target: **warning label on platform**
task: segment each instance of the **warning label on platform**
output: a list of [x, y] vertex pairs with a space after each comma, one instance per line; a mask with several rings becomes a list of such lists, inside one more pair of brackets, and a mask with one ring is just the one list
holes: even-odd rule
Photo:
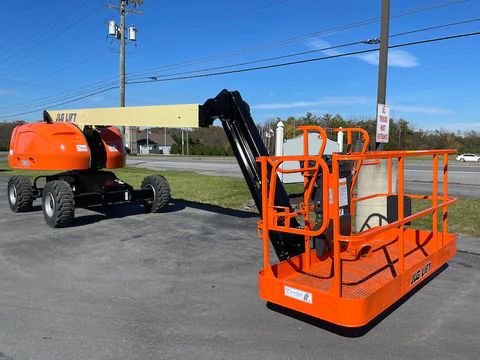
[[339, 179], [339, 207], [347, 206], [348, 204], [348, 195], [347, 180], [346, 178], [343, 178]]

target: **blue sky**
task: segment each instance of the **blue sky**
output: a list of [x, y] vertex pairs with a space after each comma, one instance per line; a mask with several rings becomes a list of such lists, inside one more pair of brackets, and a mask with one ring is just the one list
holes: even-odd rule
[[[315, 49], [379, 36], [379, 24], [375, 23], [290, 42], [286, 44], [186, 66], [164, 67], [172, 64], [215, 56], [243, 49], [250, 49], [266, 44], [365, 20], [378, 18], [380, 14], [380, 0], [353, 1], [269, 0], [219, 1], [145, 0], [142, 16], [130, 15], [126, 25], [134, 24], [138, 29], [137, 47], [130, 43], [127, 52], [127, 73], [131, 76], [168, 74], [226, 65]], [[83, 95], [89, 90], [118, 80], [118, 48], [107, 37], [107, 20], [118, 20], [118, 14], [106, 8], [104, 0], [41, 1], [19, 1], [4, 3], [1, 13], [3, 35], [0, 56], [0, 116], [52, 106], [59, 97], [83, 87], [77, 94]], [[315, 113], [339, 113], [346, 117], [371, 116], [375, 113], [377, 78], [376, 53], [365, 54], [269, 70], [213, 77], [138, 85], [127, 85], [127, 106], [185, 103], [202, 103], [224, 88], [239, 90], [251, 106], [254, 118], [258, 123], [277, 116], [300, 115], [309, 111]], [[394, 118], [404, 118], [421, 128], [480, 129], [478, 98], [480, 87], [480, 36], [392, 50], [390, 54], [387, 97]], [[471, 0], [438, 9], [398, 17], [391, 19], [391, 34], [480, 17], [480, 1]], [[480, 20], [469, 24], [393, 38], [391, 44], [479, 30]], [[59, 108], [105, 107], [118, 105], [118, 88], [66, 105]], [[392, 15], [406, 10], [447, 2], [447, 0], [428, 0], [408, 1], [392, 0]], [[359, 45], [339, 50], [331, 50], [286, 60], [293, 60], [365, 49], [372, 45]], [[14, 116], [9, 119], [35, 120], [41, 118], [41, 110], [31, 114]]]

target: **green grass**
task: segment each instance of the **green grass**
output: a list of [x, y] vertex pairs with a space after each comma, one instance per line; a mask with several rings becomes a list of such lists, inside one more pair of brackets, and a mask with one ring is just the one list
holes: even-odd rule
[[[411, 156], [407, 158], [406, 157], [407, 161], [426, 160], [433, 161], [432, 156]], [[449, 162], [454, 161], [455, 161], [458, 154], [452, 154], [448, 155]], [[439, 160], [442, 164], [443, 160], [443, 155], [440, 155]]]
[[[191, 172], [161, 171], [160, 174], [166, 177], [170, 184], [173, 198], [180, 199], [229, 208], [243, 210], [247, 204], [251, 203], [251, 196], [244, 180], [235, 178], [216, 176], [201, 175]], [[480, 237], [480, 199], [474, 199], [462, 198], [454, 205], [449, 208], [449, 232]], [[115, 170], [118, 177], [137, 188], [145, 176], [156, 172], [152, 170], [131, 167]], [[6, 161], [0, 161], [0, 176], [10, 176], [21, 174], [32, 177], [53, 172], [43, 172], [16, 170], [9, 169]], [[415, 221], [414, 226], [420, 228], [431, 228], [432, 216], [427, 216]], [[430, 206], [430, 202], [423, 200], [413, 200], [413, 210], [418, 211]], [[287, 192], [299, 193], [303, 186], [293, 185], [286, 185]], [[441, 229], [441, 210], [439, 216], [439, 229]]]
[[[448, 207], [448, 220], [449, 232], [452, 233], [467, 235], [476, 237], [480, 237], [480, 199], [464, 198], [459, 198], [457, 204]], [[413, 224], [415, 228], [431, 229], [432, 225], [433, 214], [416, 220]], [[413, 212], [416, 212], [431, 206], [431, 202], [429, 201], [415, 199], [412, 204]], [[439, 211], [437, 223], [438, 223], [438, 228], [441, 232], [442, 226], [442, 220], [443, 212]]]
[[[202, 175], [191, 172], [167, 171], [161, 171], [156, 172], [166, 177], [171, 187], [173, 198], [187, 200], [229, 208], [240, 209], [244, 209], [246, 204], [250, 202], [251, 196], [244, 180], [236, 178]], [[119, 178], [135, 187], [139, 187], [144, 177], [156, 173], [154, 170], [144, 169], [132, 167], [127, 167], [113, 171]], [[32, 179], [37, 176], [56, 173], [58, 171], [41, 171], [13, 170], [9, 168], [6, 161], [0, 161], [0, 175], [6, 176], [23, 175], [28, 176]]]

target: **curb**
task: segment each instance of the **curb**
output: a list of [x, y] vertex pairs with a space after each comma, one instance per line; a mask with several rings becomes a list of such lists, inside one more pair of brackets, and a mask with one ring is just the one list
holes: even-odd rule
[[480, 238], [469, 237], [467, 236], [458, 235], [457, 238], [457, 250], [468, 253], [476, 254], [480, 254]]

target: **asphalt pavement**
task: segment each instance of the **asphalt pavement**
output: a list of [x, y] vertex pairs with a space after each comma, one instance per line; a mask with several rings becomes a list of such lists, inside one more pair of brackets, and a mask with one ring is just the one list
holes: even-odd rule
[[397, 304], [369, 327], [353, 332], [274, 307], [268, 307], [258, 296], [257, 273], [262, 263], [262, 247], [256, 231], [257, 217], [251, 213], [178, 201], [163, 214], [144, 214], [141, 206], [131, 205], [114, 206], [97, 212], [79, 209], [73, 228], [51, 229], [46, 226], [38, 206], [33, 213], [11, 214], [6, 201], [6, 176], [0, 178], [0, 360], [103, 359], [324, 359], [476, 359], [480, 351], [480, 244], [478, 239], [460, 239], [458, 255], [427, 284], [405, 301]]

